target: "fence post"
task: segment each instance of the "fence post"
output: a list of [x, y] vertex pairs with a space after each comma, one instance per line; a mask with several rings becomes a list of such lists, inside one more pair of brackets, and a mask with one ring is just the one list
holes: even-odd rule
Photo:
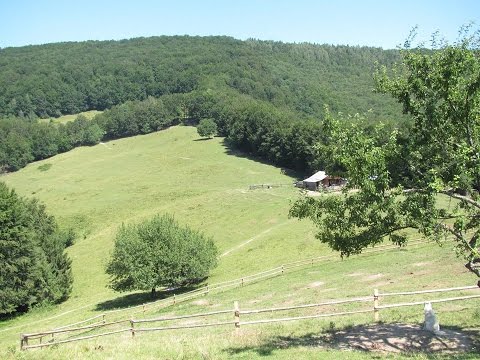
[[173, 302], [174, 306], [176, 303], [176, 296], [177, 295], [173, 294]]
[[28, 346], [28, 338], [25, 334], [21, 334], [20, 348], [21, 350], [25, 350], [24, 346]]
[[378, 307], [379, 303], [379, 295], [378, 297], [379, 292], [378, 289], [374, 289], [374, 321], [377, 322], [379, 321], [379, 311], [377, 307]]
[[102, 314], [102, 323], [105, 324], [106, 323], [105, 314]]
[[240, 328], [240, 314], [239, 303], [238, 301], [234, 301], [234, 314], [235, 328]]
[[311, 262], [311, 263], [312, 268], [314, 264], [314, 260], [312, 257]]
[[283, 264], [281, 267], [281, 272], [283, 275], [284, 271], [285, 268]]
[[242, 277], [241, 281], [241, 285], [243, 288], [244, 284], [244, 280]]
[[132, 319], [130, 319], [131, 329], [132, 338], [136, 337], [135, 336], [134, 320]]

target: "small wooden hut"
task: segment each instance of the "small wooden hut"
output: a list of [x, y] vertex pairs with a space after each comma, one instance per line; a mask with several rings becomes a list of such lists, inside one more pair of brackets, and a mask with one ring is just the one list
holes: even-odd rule
[[346, 180], [340, 177], [336, 176], [331, 176], [326, 174], [325, 171], [319, 171], [314, 174], [301, 182], [303, 187], [309, 190], [313, 191], [317, 191], [320, 187], [328, 189], [334, 187], [340, 187], [346, 184]]

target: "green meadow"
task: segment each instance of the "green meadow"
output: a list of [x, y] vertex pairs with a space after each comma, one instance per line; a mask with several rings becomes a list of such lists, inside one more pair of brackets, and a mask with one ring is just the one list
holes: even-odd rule
[[90, 120], [96, 115], [102, 111], [93, 110], [89, 110], [91, 111], [87, 111], [77, 114], [73, 114], [63, 115], [59, 117], [55, 118], [42, 119], [39, 121], [46, 122], [52, 122], [58, 124], [64, 124], [73, 121], [77, 118], [77, 116], [81, 115], [85, 116], [88, 120]]
[[[275, 324], [246, 326], [237, 331], [232, 327], [166, 331], [158, 333], [141, 333], [133, 341], [128, 333], [40, 350], [19, 352], [19, 334], [62, 326], [114, 309], [149, 301], [147, 296], [115, 293], [107, 287], [108, 281], [104, 268], [112, 248], [116, 230], [123, 223], [135, 222], [166, 212], [173, 214], [180, 223], [202, 231], [213, 238], [221, 254], [218, 267], [210, 274], [209, 283], [216, 283], [263, 271], [292, 261], [332, 254], [328, 248], [315, 238], [315, 229], [311, 222], [288, 219], [288, 210], [300, 191], [290, 186], [250, 190], [249, 186], [255, 184], [293, 184], [298, 175], [248, 157], [229, 148], [221, 138], [201, 140], [193, 127], [178, 126], [157, 133], [112, 141], [91, 147], [82, 147], [30, 165], [23, 169], [0, 178], [22, 195], [40, 199], [62, 227], [72, 227], [77, 233], [76, 243], [67, 250], [73, 262], [74, 283], [71, 297], [62, 304], [35, 309], [29, 313], [0, 323], [0, 358], [52, 359], [81, 358], [101, 359], [212, 358], [262, 358], [268, 355], [278, 358], [371, 358], [372, 353], [356, 351], [340, 352], [328, 336], [338, 329], [349, 328], [374, 321], [372, 314]], [[445, 242], [441, 247], [432, 243], [333, 260], [318, 263], [243, 287], [212, 294], [147, 315], [184, 314], [233, 308], [233, 301], [238, 300], [242, 308], [259, 308], [305, 304], [331, 299], [371, 295], [375, 287], [385, 291], [402, 291], [471, 285], [477, 281], [463, 266], [462, 260], [456, 257], [451, 243]], [[442, 304], [435, 307], [443, 326], [479, 333], [480, 323], [478, 300]], [[383, 311], [381, 321], [421, 324], [424, 309], [420, 306]], [[463, 358], [473, 359], [479, 354], [470, 348]], [[431, 358], [420, 353], [413, 358]]]

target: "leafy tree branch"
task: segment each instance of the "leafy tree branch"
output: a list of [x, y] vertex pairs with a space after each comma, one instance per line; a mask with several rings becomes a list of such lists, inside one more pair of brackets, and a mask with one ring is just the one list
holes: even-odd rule
[[[325, 154], [327, 172], [348, 177], [348, 185], [340, 195], [324, 196], [318, 199], [301, 198], [292, 207], [289, 215], [300, 218], [310, 218], [319, 227], [318, 238], [346, 256], [361, 252], [364, 248], [380, 243], [387, 235], [395, 244], [402, 245], [408, 241], [404, 229], [414, 228], [423, 236], [437, 240], [453, 234], [458, 253], [467, 260], [466, 267], [480, 277], [480, 196], [480, 80], [479, 31], [471, 35], [467, 32], [457, 43], [450, 45], [434, 38], [432, 43], [441, 45], [431, 51], [420, 47], [410, 49], [411, 39], [406, 42], [407, 46], [402, 52], [402, 63], [391, 69], [382, 66], [375, 74], [377, 91], [392, 95], [403, 107], [404, 112], [412, 117], [413, 125], [410, 131], [401, 133], [397, 129], [386, 135], [379, 124], [372, 133], [332, 117], [327, 112], [325, 129], [330, 140], [328, 146], [319, 145], [319, 149]], [[453, 212], [441, 202], [447, 196], [454, 205]]]

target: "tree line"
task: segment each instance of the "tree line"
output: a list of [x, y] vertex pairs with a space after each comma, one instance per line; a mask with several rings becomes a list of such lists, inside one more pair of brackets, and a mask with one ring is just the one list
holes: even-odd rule
[[143, 134], [159, 130], [173, 124], [177, 115], [168, 113], [168, 109], [163, 104], [161, 100], [149, 99], [142, 102], [130, 102], [117, 106], [98, 115], [94, 119], [89, 120], [81, 114], [73, 121], [63, 124], [39, 122], [35, 119], [9, 117], [0, 119], [0, 171], [15, 171], [25, 166], [30, 162], [47, 158], [70, 150], [76, 147], [94, 145], [103, 140]]
[[[63, 124], [38, 122], [34, 119], [9, 117], [0, 119], [0, 168], [4, 171], [15, 171], [25, 166], [30, 162], [47, 158], [79, 146], [95, 145], [102, 141], [149, 133], [160, 130], [179, 123], [196, 124], [203, 119], [212, 119], [216, 124], [218, 134], [225, 137], [228, 144], [233, 147], [277, 165], [303, 172], [307, 172], [323, 167], [322, 155], [316, 150], [318, 141], [327, 144], [328, 140], [323, 129], [324, 120], [304, 116], [287, 108], [280, 108], [269, 102], [255, 99], [250, 96], [238, 94], [234, 91], [226, 92], [210, 91], [195, 91], [185, 94], [175, 94], [165, 95], [159, 98], [148, 98], [142, 101], [129, 101], [98, 114], [91, 120], [87, 120], [83, 115], [79, 115], [74, 121]], [[361, 123], [368, 129], [375, 121]], [[390, 121], [391, 126], [399, 126], [397, 122]], [[345, 121], [357, 121], [352, 118]]]

